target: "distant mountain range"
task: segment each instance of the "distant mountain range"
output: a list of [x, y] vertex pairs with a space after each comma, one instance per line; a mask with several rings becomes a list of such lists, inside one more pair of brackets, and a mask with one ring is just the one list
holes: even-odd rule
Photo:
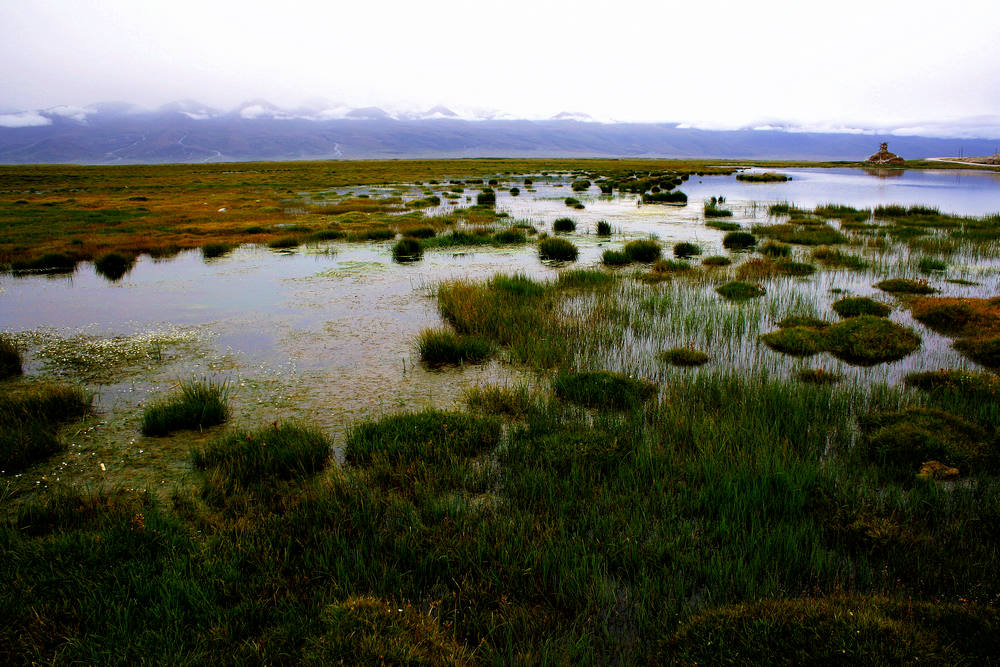
[[352, 108], [341, 105], [285, 110], [263, 100], [253, 100], [229, 111], [219, 111], [193, 101], [174, 102], [152, 111], [117, 103], [0, 113], [0, 164], [53, 163], [109, 164], [240, 161], [253, 160], [405, 158], [438, 157], [722, 157], [752, 159], [861, 160], [876, 151], [880, 141], [889, 141], [891, 150], [907, 159], [954, 155], [988, 155], [997, 151], [997, 139], [963, 139], [877, 133], [870, 131], [836, 132], [808, 132], [786, 127], [726, 130], [701, 129], [674, 123], [599, 123], [583, 113], [563, 112], [548, 120], [523, 120], [500, 114], [468, 114], [437, 106], [420, 113], [391, 113], [377, 107]]

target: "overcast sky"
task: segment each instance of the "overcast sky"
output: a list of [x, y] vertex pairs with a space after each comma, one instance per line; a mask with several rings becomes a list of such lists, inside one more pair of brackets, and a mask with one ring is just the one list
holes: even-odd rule
[[505, 0], [501, 2], [435, 1], [298, 1], [0, 0], [0, 109], [10, 111], [115, 100], [153, 106], [188, 97], [225, 110], [249, 99], [263, 98], [285, 107], [320, 102], [421, 109], [436, 105], [499, 109], [520, 117], [545, 118], [562, 111], [581, 111], [603, 120], [684, 121], [705, 126], [760, 125], [784, 120], [815, 126], [893, 126], [956, 122], [964, 118], [1000, 116], [1000, 2], [983, 0], [746, 1], [686, 0], [679, 2]]

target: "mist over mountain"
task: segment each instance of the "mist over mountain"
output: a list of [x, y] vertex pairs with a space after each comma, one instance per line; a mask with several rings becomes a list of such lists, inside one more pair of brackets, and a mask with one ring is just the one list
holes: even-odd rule
[[[318, 106], [314, 108], [283, 109], [264, 100], [252, 100], [224, 112], [190, 100], [181, 100], [150, 111], [121, 103], [0, 113], [0, 164], [51, 163], [109, 164], [265, 160], [464, 157], [719, 157], [759, 159], [857, 160], [874, 153], [880, 141], [890, 141], [892, 151], [908, 159], [953, 155], [987, 155], [997, 152], [1000, 140], [920, 136], [921, 127], [903, 134], [859, 128], [839, 132], [804, 131], [800, 128], [773, 124], [753, 129], [705, 129], [677, 123], [628, 123], [598, 122], [582, 112], [567, 111], [545, 120], [515, 119], [500, 113], [468, 113], [437, 105], [423, 112], [391, 112], [378, 107]], [[937, 133], [930, 124], [923, 131]]]

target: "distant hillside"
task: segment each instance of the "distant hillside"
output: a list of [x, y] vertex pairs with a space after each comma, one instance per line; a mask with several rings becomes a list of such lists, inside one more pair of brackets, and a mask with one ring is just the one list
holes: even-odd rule
[[759, 159], [863, 160], [883, 141], [889, 141], [892, 151], [908, 159], [957, 154], [991, 154], [998, 143], [993, 140], [933, 138], [929, 137], [750, 130], [720, 131], [683, 128], [673, 123], [652, 124], [587, 122], [584, 115], [568, 113], [543, 121], [505, 119], [469, 120], [438, 106], [419, 116], [395, 117], [375, 107], [341, 110], [336, 114], [309, 114], [283, 111], [265, 102], [253, 102], [225, 114], [190, 103], [176, 103], [154, 111], [136, 111], [120, 105], [108, 105], [86, 110], [52, 110], [3, 115], [0, 130], [0, 163], [77, 163], [100, 164], [270, 160], [444, 157], [585, 157], [721, 157]]

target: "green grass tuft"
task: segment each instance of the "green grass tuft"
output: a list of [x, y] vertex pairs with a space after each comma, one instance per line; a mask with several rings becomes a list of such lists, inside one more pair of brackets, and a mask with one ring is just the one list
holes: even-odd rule
[[652, 240], [636, 240], [628, 243], [624, 246], [623, 250], [630, 260], [635, 262], [650, 263], [661, 257], [662, 252], [658, 243]]
[[555, 220], [553, 224], [553, 231], [559, 233], [566, 233], [575, 231], [577, 226], [575, 221], [570, 218], [563, 217]]
[[552, 382], [554, 393], [560, 398], [589, 407], [609, 409], [633, 409], [654, 396], [657, 390], [656, 384], [645, 380], [630, 377], [622, 374], [605, 371], [591, 371], [587, 372], [562, 372], [555, 377]]
[[901, 359], [909, 355], [920, 346], [921, 340], [917, 334], [909, 329], [883, 318], [866, 315], [860, 315], [832, 325], [825, 330], [827, 349], [837, 357], [849, 363], [864, 366]]
[[302, 242], [300, 237], [291, 235], [280, 237], [271, 241], [267, 244], [270, 249], [290, 249], [298, 247]]
[[499, 443], [501, 433], [500, 424], [495, 418], [429, 409], [421, 412], [399, 414], [357, 424], [348, 432], [345, 449], [345, 459], [355, 466], [370, 466], [386, 463], [391, 465], [406, 464], [413, 462], [434, 463], [450, 463], [460, 458], [473, 457], [492, 449]]
[[392, 250], [393, 259], [398, 263], [414, 262], [420, 260], [423, 255], [423, 247], [421, 243], [418, 239], [409, 237], [404, 237], [395, 244]]
[[23, 374], [22, 359], [20, 351], [11, 338], [4, 334], [0, 334], [0, 380]]
[[749, 232], [737, 231], [730, 231], [723, 237], [723, 247], [730, 250], [745, 250], [754, 246], [758, 243], [755, 236]]
[[716, 288], [716, 292], [723, 296], [724, 298], [732, 300], [746, 300], [763, 296], [767, 291], [761, 286], [741, 281], [731, 281]]
[[608, 266], [622, 266], [630, 264], [632, 261], [628, 255], [624, 251], [610, 250], [605, 250], [602, 255], [602, 263]]
[[65, 449], [65, 444], [58, 435], [58, 425], [79, 418], [90, 410], [92, 397], [79, 387], [57, 384], [41, 384], [9, 388], [0, 395], [0, 471], [11, 472], [19, 470], [56, 452]]
[[706, 353], [689, 347], [678, 347], [661, 351], [657, 354], [657, 358], [666, 363], [676, 366], [688, 367], [693, 366], [700, 366], [708, 362], [710, 358]]
[[700, 247], [697, 244], [689, 242], [681, 242], [674, 245], [673, 250], [675, 257], [682, 259], [688, 259], [700, 255], [702, 251]]
[[559, 261], [576, 261], [578, 254], [578, 249], [571, 242], [558, 238], [544, 238], [539, 243], [539, 257], [544, 260]]
[[417, 343], [422, 361], [433, 366], [448, 364], [480, 363], [488, 359], [493, 353], [492, 345], [487, 341], [474, 336], [458, 334], [445, 327], [435, 329], [426, 329], [420, 333]]
[[171, 395], [154, 401], [145, 408], [142, 419], [141, 432], [148, 436], [163, 436], [178, 430], [199, 429], [216, 425], [225, 421], [229, 418], [228, 395], [228, 386], [224, 383], [217, 383], [207, 380], [181, 382], [178, 391]]
[[732, 261], [731, 259], [725, 256], [717, 255], [707, 257], [702, 260], [702, 265], [709, 267], [722, 267], [731, 265]]
[[306, 477], [323, 469], [328, 462], [332, 449], [332, 443], [322, 432], [314, 428], [297, 424], [277, 423], [251, 431], [239, 430], [224, 435], [204, 447], [193, 449], [192, 456], [194, 467], [210, 476], [213, 482], [222, 482], [223, 487], [230, 491], [253, 484], [267, 484], [277, 479], [283, 480]]

